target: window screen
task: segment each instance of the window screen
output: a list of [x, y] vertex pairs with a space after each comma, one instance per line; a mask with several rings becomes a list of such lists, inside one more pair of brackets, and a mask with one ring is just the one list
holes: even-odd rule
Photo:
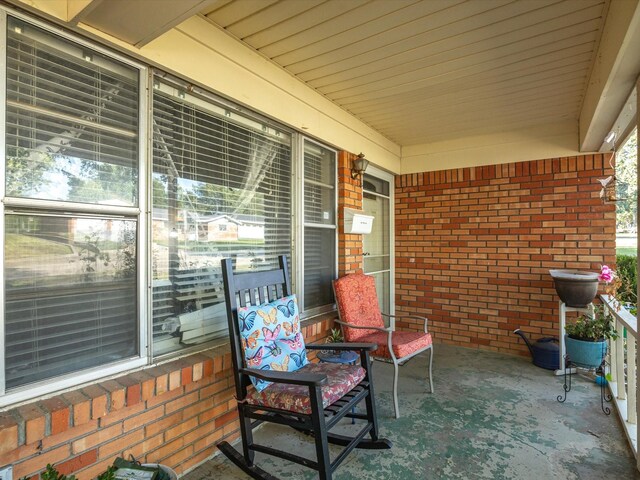
[[291, 254], [291, 138], [288, 134], [224, 109], [209, 101], [181, 91], [163, 83], [157, 83], [154, 90], [153, 113], [153, 207], [152, 211], [153, 235], [153, 320], [154, 354], [159, 355], [228, 334], [220, 265], [221, 258], [232, 257], [238, 270], [258, 270], [275, 268], [278, 254]]
[[336, 251], [335, 205], [336, 201], [335, 182], [336, 172], [336, 152], [305, 140], [304, 145], [304, 217], [305, 221], [304, 232], [304, 309], [307, 310], [333, 303], [333, 295], [331, 283], [335, 277]]
[[[137, 277], [137, 217], [133, 207], [131, 217], [109, 214], [109, 206], [132, 207], [138, 205], [138, 75], [138, 70], [22, 21], [8, 16], [6, 72], [6, 147], [4, 168], [7, 197], [28, 199], [21, 209], [6, 207], [4, 219], [5, 378], [8, 389], [140, 355], [139, 337]], [[42, 206], [37, 199], [58, 200], [75, 204], [73, 209], [77, 214]], [[91, 213], [95, 204], [101, 204], [101, 214]]]
[[138, 71], [9, 16], [7, 36], [6, 163], [6, 192], [8, 196], [118, 205], [136, 205], [138, 176]]

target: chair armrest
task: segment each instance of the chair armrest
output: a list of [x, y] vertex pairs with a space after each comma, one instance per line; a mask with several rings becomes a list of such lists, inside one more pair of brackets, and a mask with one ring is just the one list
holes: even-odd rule
[[336, 319], [335, 322], [336, 323], [343, 325], [349, 328], [360, 329], [374, 330], [378, 331], [387, 332], [392, 331], [390, 327], [385, 328], [381, 327], [367, 326], [360, 326], [339, 320]]
[[400, 318], [409, 318], [413, 319], [422, 320], [424, 323], [424, 330], [426, 334], [427, 332], [427, 325], [428, 321], [427, 317], [420, 316], [416, 315], [393, 315], [382, 313], [383, 316], [395, 319]]
[[277, 383], [311, 386], [319, 386], [325, 384], [327, 379], [326, 375], [314, 373], [294, 372], [281, 372], [277, 371], [248, 368], [239, 369], [240, 373], [256, 377], [266, 381], [269, 381]]
[[325, 343], [323, 344], [307, 344], [306, 347], [309, 350], [327, 350], [346, 351], [350, 351], [354, 350], [361, 351], [363, 350], [368, 351], [373, 351], [378, 348], [377, 344], [369, 343]]

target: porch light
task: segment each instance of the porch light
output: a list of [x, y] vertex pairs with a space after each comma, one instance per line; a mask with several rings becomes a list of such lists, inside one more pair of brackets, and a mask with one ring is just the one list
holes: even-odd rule
[[362, 153], [360, 153], [355, 160], [353, 160], [351, 172], [352, 178], [356, 178], [360, 177], [361, 179], [368, 166], [369, 162], [368, 160], [364, 158], [366, 156]]

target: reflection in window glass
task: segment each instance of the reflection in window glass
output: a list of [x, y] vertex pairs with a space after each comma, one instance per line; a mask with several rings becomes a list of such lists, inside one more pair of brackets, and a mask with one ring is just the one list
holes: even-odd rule
[[7, 388], [24, 385], [32, 382], [131, 357], [138, 353], [138, 340], [136, 263], [137, 221], [102, 217], [98, 218], [10, 214], [5, 217], [5, 363]]
[[6, 175], [6, 192], [9, 196], [116, 205], [137, 206], [138, 160], [138, 70], [94, 52], [9, 16], [7, 34]]
[[186, 93], [175, 95], [161, 83], [154, 92], [154, 120], [153, 199], [152, 221], [153, 225], [153, 321], [154, 355], [160, 355], [227, 335], [227, 324], [220, 264], [221, 259], [232, 256], [237, 270], [260, 270], [276, 267], [278, 254], [291, 254], [291, 138], [286, 133], [274, 131], [269, 127], [257, 128], [248, 121], [218, 113], [216, 107]]

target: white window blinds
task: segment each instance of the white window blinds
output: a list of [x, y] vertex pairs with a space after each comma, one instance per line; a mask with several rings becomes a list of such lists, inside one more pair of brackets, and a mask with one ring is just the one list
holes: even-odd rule
[[[139, 356], [138, 294], [137, 289], [137, 217], [132, 207], [130, 216], [109, 212], [109, 206], [134, 207], [138, 204], [138, 141], [139, 101], [138, 70], [15, 18], [8, 16], [6, 72], [6, 137], [5, 168], [6, 194], [4, 250], [5, 328], [5, 386], [8, 390], [66, 374]], [[38, 203], [38, 199], [59, 200], [73, 204], [73, 213]], [[29, 200], [14, 208], [9, 205], [15, 197]], [[100, 204], [102, 213], [97, 215], [89, 204]]]
[[136, 205], [138, 176], [138, 71], [9, 16], [7, 36], [6, 163], [6, 194], [10, 196], [118, 205]]
[[291, 195], [291, 138], [289, 134], [220, 106], [204, 98], [187, 93], [162, 82], [156, 82], [153, 104], [153, 320], [154, 354], [158, 355], [226, 335], [226, 317], [221, 280], [220, 259], [227, 257], [235, 258], [235, 268], [242, 270], [273, 268], [277, 263], [277, 254], [291, 254]]
[[304, 309], [308, 310], [334, 303], [331, 282], [336, 276], [336, 192], [335, 188], [336, 176], [336, 152], [306, 140], [305, 139], [304, 147]]

